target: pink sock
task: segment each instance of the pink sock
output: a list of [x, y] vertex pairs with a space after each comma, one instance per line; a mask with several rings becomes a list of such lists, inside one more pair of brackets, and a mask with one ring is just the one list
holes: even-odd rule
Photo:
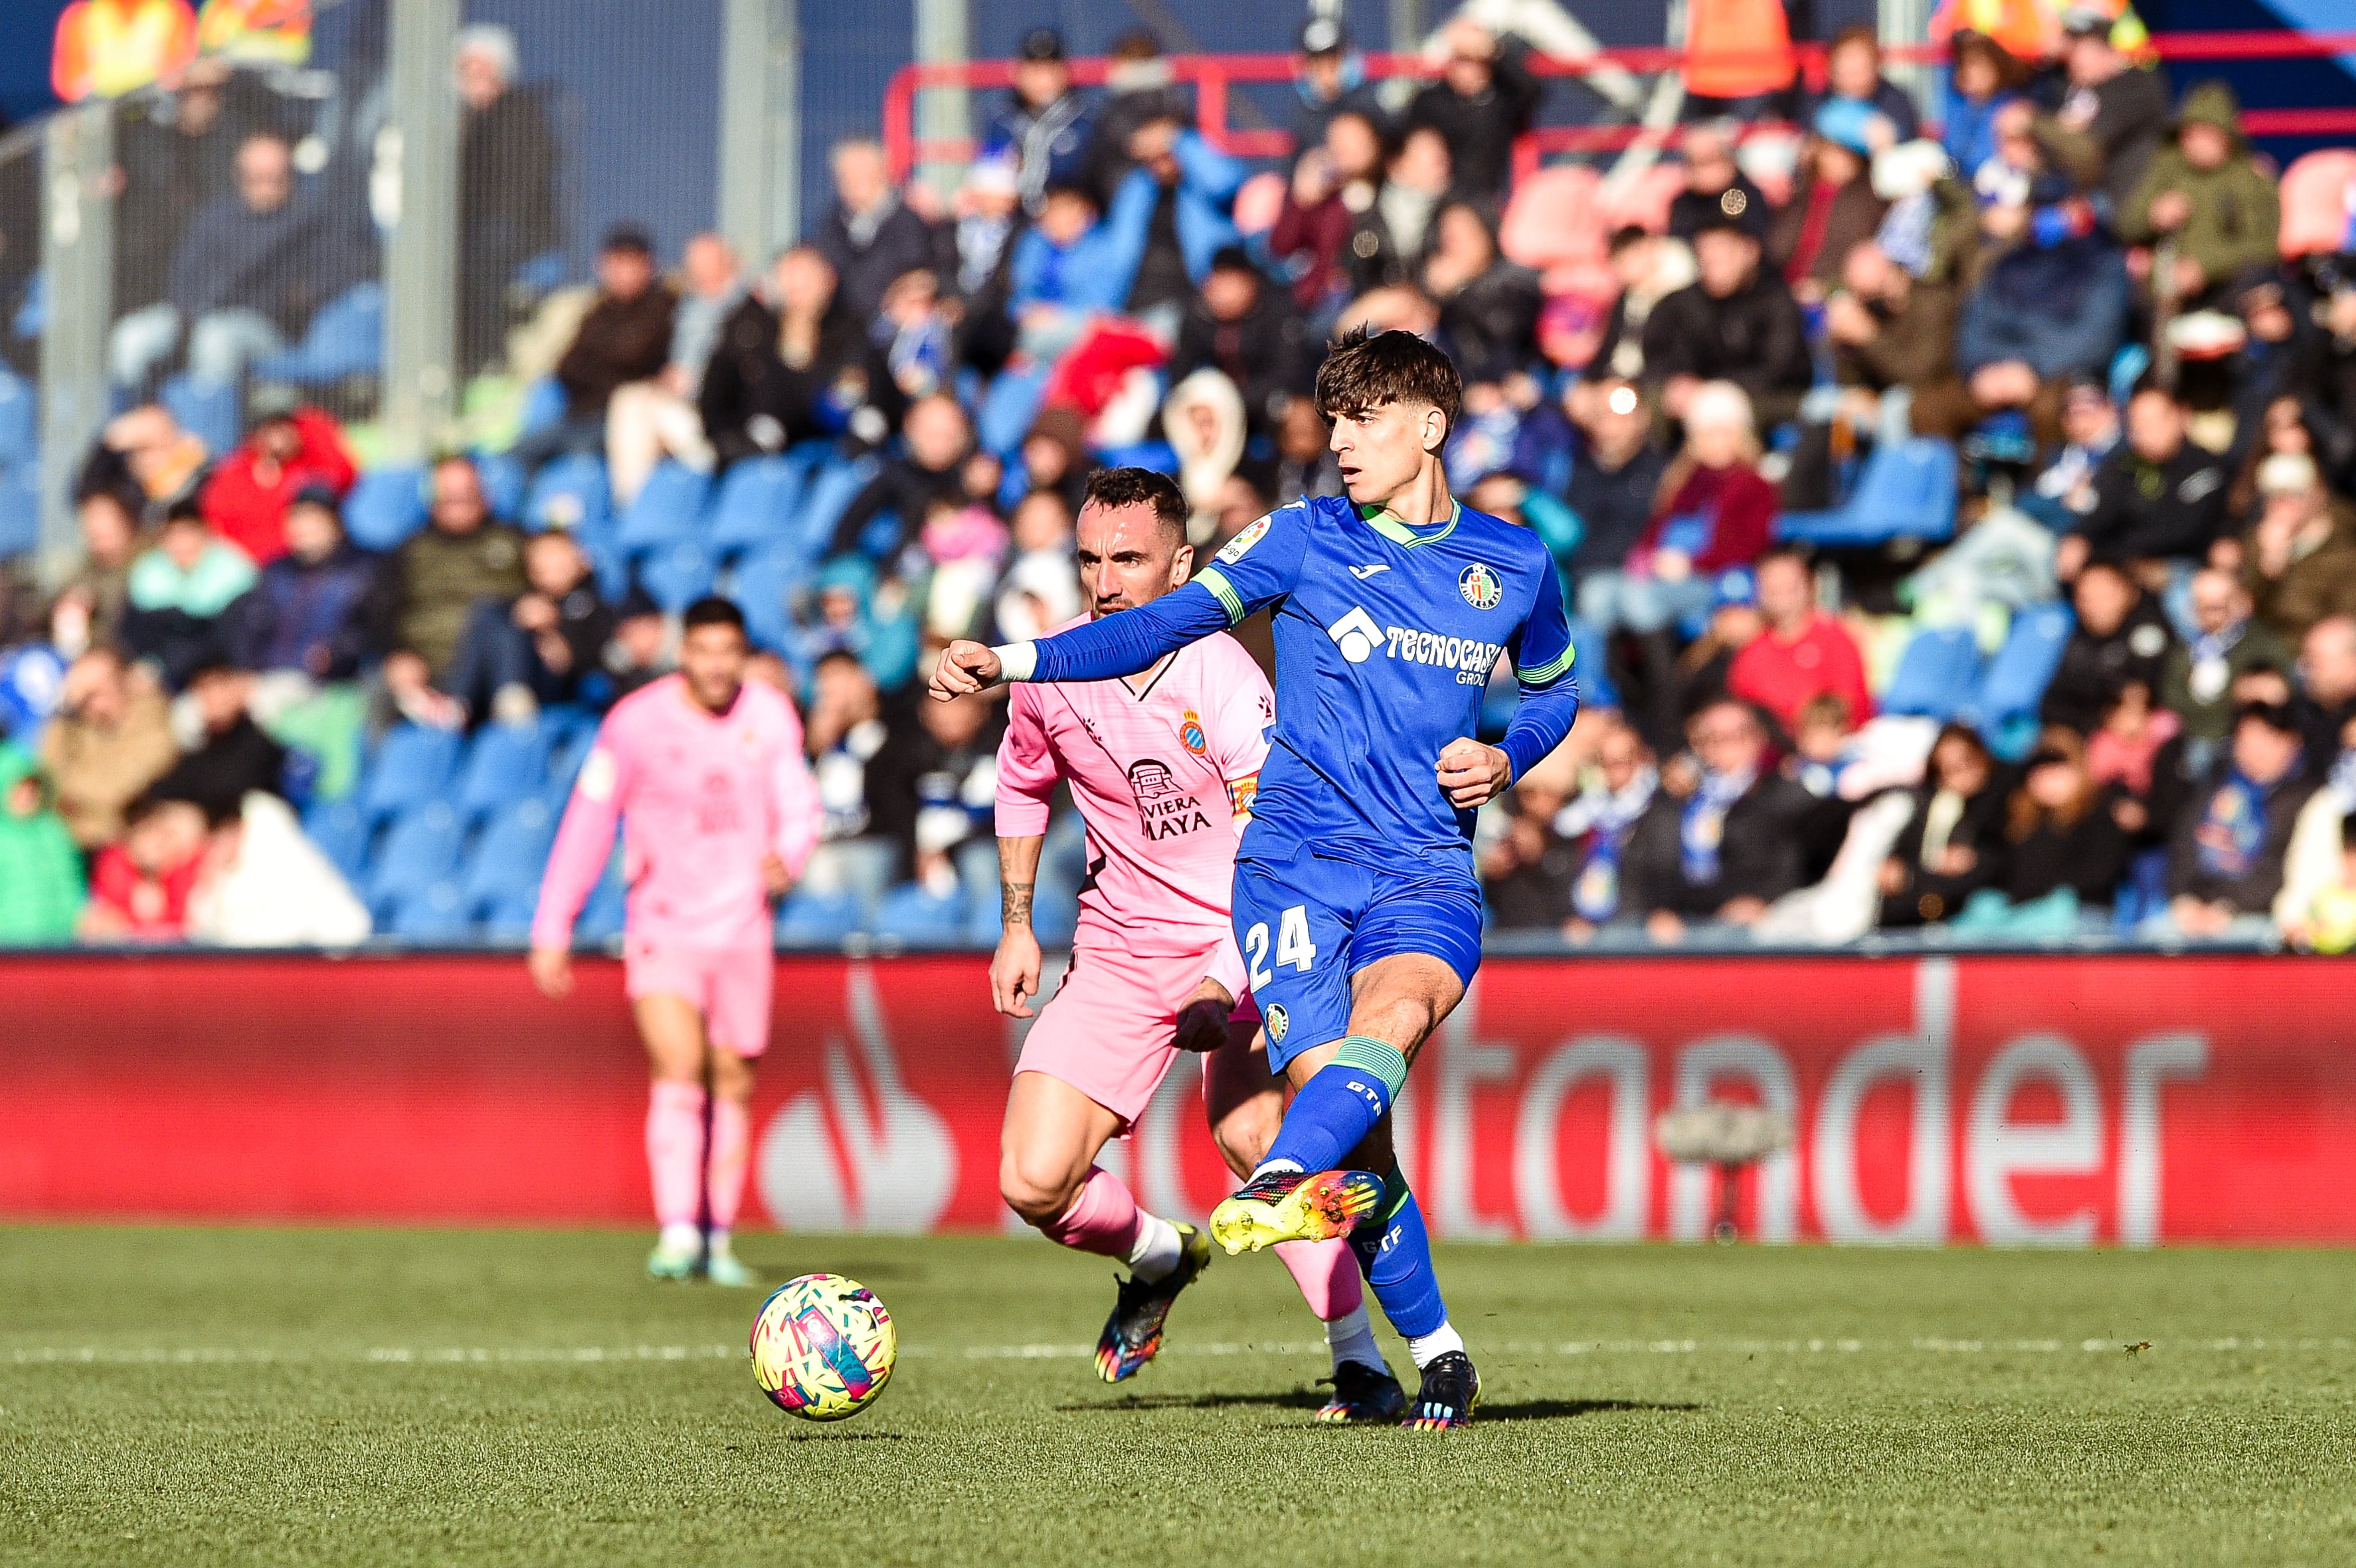
[[1338, 1238], [1314, 1242], [1296, 1241], [1278, 1243], [1273, 1250], [1293, 1276], [1308, 1306], [1319, 1319], [1329, 1323], [1359, 1309], [1363, 1301], [1360, 1269], [1346, 1242]]
[[1070, 1206], [1061, 1215], [1039, 1227], [1044, 1234], [1066, 1247], [1126, 1260], [1136, 1244], [1143, 1219], [1131, 1193], [1120, 1179], [1100, 1168], [1092, 1168]]
[[705, 1091], [699, 1083], [659, 1080], [652, 1084], [647, 1126], [647, 1148], [657, 1220], [663, 1227], [697, 1224], [702, 1180]]
[[722, 1098], [713, 1100], [711, 1110], [710, 1147], [706, 1155], [705, 1179], [711, 1223], [715, 1232], [732, 1231], [741, 1206], [748, 1163], [750, 1131], [748, 1106], [743, 1102]]

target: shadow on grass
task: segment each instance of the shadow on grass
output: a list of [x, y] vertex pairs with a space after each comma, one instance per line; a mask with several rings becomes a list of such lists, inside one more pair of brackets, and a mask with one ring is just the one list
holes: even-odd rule
[[1323, 1405], [1325, 1396], [1319, 1389], [1308, 1388], [1277, 1392], [1209, 1392], [1191, 1395], [1171, 1394], [1133, 1394], [1106, 1402], [1069, 1402], [1054, 1407], [1060, 1413], [1118, 1413], [1170, 1410], [1213, 1410], [1253, 1407], [1316, 1409]]
[[1481, 1403], [1477, 1417], [1481, 1422], [1569, 1419], [1596, 1414], [1621, 1413], [1696, 1413], [1705, 1407], [1693, 1403], [1665, 1403], [1608, 1399], [1586, 1400], [1542, 1400]]
[[826, 1443], [896, 1442], [908, 1440], [906, 1435], [894, 1432], [863, 1431], [814, 1431], [787, 1435], [782, 1440], [791, 1443], [822, 1442]]

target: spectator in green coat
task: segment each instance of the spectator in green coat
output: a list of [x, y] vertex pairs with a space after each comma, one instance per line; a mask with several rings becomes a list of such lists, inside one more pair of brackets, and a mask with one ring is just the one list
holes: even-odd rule
[[0, 740], [0, 947], [59, 944], [70, 939], [86, 896], [80, 853], [61, 819], [50, 806], [47, 786], [33, 756], [13, 743]]
[[2231, 87], [2220, 80], [2198, 84], [2186, 94], [2177, 116], [2173, 144], [2160, 150], [2119, 215], [2120, 238], [2139, 250], [2130, 254], [2129, 270], [2156, 294], [2167, 282], [2151, 276], [2154, 256], [2172, 236], [2175, 249], [2175, 291], [2179, 308], [2188, 310], [2206, 302], [2241, 271], [2276, 265], [2281, 213], [2275, 172], [2248, 145], [2241, 130], [2239, 104]]

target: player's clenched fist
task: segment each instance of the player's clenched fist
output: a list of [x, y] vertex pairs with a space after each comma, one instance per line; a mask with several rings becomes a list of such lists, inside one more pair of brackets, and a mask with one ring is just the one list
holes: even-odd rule
[[959, 639], [948, 645], [935, 670], [929, 690], [937, 700], [948, 701], [963, 695], [982, 691], [1003, 678], [1002, 660], [990, 648], [974, 641]]
[[1438, 783], [1452, 805], [1461, 809], [1476, 808], [1500, 794], [1512, 783], [1510, 760], [1501, 748], [1483, 744], [1474, 740], [1461, 738], [1450, 742], [1440, 754], [1436, 769]]

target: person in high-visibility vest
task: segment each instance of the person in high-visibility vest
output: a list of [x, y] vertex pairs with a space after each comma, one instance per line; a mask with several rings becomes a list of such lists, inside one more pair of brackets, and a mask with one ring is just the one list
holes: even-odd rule
[[187, 65], [197, 54], [197, 20], [187, 0], [76, 0], [62, 12], [56, 27], [51, 82], [59, 99], [75, 103], [92, 97], [115, 98], [153, 83]]
[[1762, 110], [1767, 98], [1792, 86], [1795, 67], [1785, 0], [1693, 0], [1688, 9], [1684, 73], [1687, 118], [1699, 119]]

